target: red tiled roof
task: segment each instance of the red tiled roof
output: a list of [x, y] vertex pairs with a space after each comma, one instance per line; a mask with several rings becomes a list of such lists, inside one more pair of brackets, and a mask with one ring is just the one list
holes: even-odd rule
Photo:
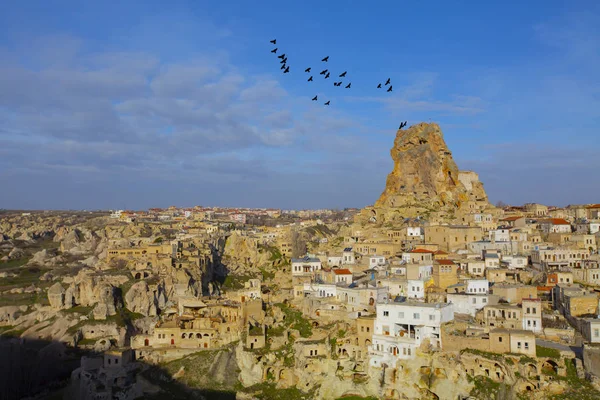
[[562, 218], [550, 218], [552, 219], [548, 219], [547, 221], [554, 225], [570, 225], [570, 223], [564, 219]]
[[333, 270], [334, 274], [339, 275], [350, 275], [353, 273], [348, 269], [335, 269]]
[[439, 255], [441, 255], [448, 254], [448, 253], [442, 250], [438, 250], [434, 252], [434, 254]]
[[600, 208], [600, 204], [595, 204], [588, 206], [587, 209], [593, 209]]
[[455, 265], [455, 264], [452, 260], [444, 259], [439, 259], [441, 260], [437, 260], [436, 262], [441, 265]]
[[521, 218], [524, 218], [521, 216], [510, 216], [512, 217], [507, 217], [500, 220], [502, 221], [515, 221]]
[[434, 252], [429, 250], [423, 249], [417, 248], [419, 249], [415, 249], [411, 251], [409, 252], [411, 253], [428, 253], [433, 254]]

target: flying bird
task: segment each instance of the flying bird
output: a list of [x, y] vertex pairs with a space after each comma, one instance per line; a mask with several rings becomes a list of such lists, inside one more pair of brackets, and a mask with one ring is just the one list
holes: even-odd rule
[[328, 70], [326, 69], [320, 72], [321, 75], [326, 75], [324, 74], [328, 73]]
[[328, 71], [326, 75], [325, 74], [325, 79], [329, 78], [330, 74]]
[[279, 48], [276, 48], [272, 50], [271, 53], [276, 53], [278, 49]]
[[392, 86], [391, 84], [387, 91], [388, 92], [392, 92]]
[[378, 88], [382, 88], [382, 84], [380, 82], [377, 87]]
[[317, 101], [317, 95], [311, 100], [313, 101]]
[[270, 43], [275, 44], [276, 44], [276, 39], [272, 40], [271, 39]]
[[350, 83], [344, 88], [351, 88], [351, 83]]
[[314, 81], [313, 80], [313, 76], [310, 76], [309, 80], [308, 78], [308, 82]]
[[342, 82], [342, 81], [338, 82], [334, 82], [334, 86], [341, 86]]
[[324, 62], [328, 62], [329, 56], [327, 56], [320, 61]]
[[[289, 66], [287, 66], [287, 67], [284, 71], [284, 73], [289, 73]], [[391, 86], [390, 89], [391, 91]]]
[[345, 77], [347, 73], [347, 71], [344, 71], [343, 73], [338, 76], [340, 77]]
[[306, 73], [310, 73], [311, 69], [310, 67], [305, 70]]
[[282, 70], [286, 68], [287, 66], [284, 64], [283, 64], [280, 69], [282, 69]]
[[330, 101], [328, 101], [323, 104], [328, 106], [329, 104], [330, 106]]
[[388, 78], [385, 84], [386, 86], [390, 84], [391, 81], [390, 78]]
[[286, 63], [287, 61], [287, 57], [283, 59], [279, 62], [282, 63]]
[[281, 59], [285, 58], [286, 54], [285, 56], [285, 53], [282, 54], [277, 57]]

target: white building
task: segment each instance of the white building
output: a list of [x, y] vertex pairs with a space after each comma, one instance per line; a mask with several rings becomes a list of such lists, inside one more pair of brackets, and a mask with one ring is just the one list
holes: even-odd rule
[[431, 276], [433, 272], [433, 265], [423, 265], [419, 266], [419, 278], [421, 279], [425, 279]]
[[470, 279], [465, 282], [467, 283], [466, 292], [468, 294], [487, 294], [489, 291], [489, 281], [486, 279]]
[[447, 296], [447, 302], [454, 304], [454, 313], [467, 314], [474, 317], [477, 311], [481, 309], [490, 303], [490, 295], [486, 294], [478, 294], [456, 293], [448, 293]]
[[369, 257], [369, 267], [372, 268], [383, 265], [386, 263], [386, 259], [385, 256], [374, 255]]
[[342, 258], [342, 265], [348, 265], [355, 264], [355, 257], [353, 249], [350, 247], [343, 249]]
[[342, 265], [342, 256], [330, 256], [327, 258], [327, 262], [330, 267], [338, 266], [338, 267]]
[[123, 211], [124, 210], [115, 210], [110, 214], [110, 218], [117, 219], [119, 219], [120, 218]]
[[522, 299], [523, 319], [523, 329], [535, 332], [540, 332], [543, 330], [542, 323], [542, 308], [540, 299]]
[[501, 264], [504, 264], [507, 268], [512, 269], [525, 269], [528, 263], [528, 258], [525, 256], [509, 255], [505, 255], [507, 256], [503, 256], [501, 260]]
[[453, 305], [446, 303], [423, 303], [405, 302], [399, 303], [391, 302], [387, 303], [377, 304], [377, 314], [374, 326], [373, 340], [370, 353], [370, 366], [381, 367], [384, 363], [392, 367], [398, 359], [410, 359], [416, 355], [416, 350], [424, 340], [428, 339], [431, 346], [438, 349], [442, 349], [441, 334], [441, 325], [454, 319]]
[[415, 280], [412, 279], [407, 281], [407, 297], [410, 299], [425, 299], [425, 283], [423, 279], [419, 279]]
[[423, 231], [422, 227], [413, 227], [409, 226], [408, 228], [407, 226], [407, 237], [410, 239], [422, 238], [423, 236]]
[[584, 319], [585, 322], [582, 328], [582, 334], [586, 341], [592, 343], [600, 343], [600, 319], [590, 319]]
[[496, 229], [488, 232], [490, 242], [491, 241], [498, 241], [505, 242], [510, 241], [510, 233], [509, 229]]
[[468, 261], [467, 262], [467, 268], [466, 268], [468, 273], [473, 276], [484, 276], [485, 274], [485, 263], [484, 261], [476, 260], [470, 260]]
[[595, 234], [598, 232], [600, 232], [600, 222], [593, 221], [595, 222], [589, 222], [589, 233], [591, 234]]
[[397, 296], [407, 296], [407, 280], [405, 279], [394, 277], [389, 277], [378, 280], [380, 282], [379, 286], [386, 287], [388, 288], [389, 297], [393, 299]]
[[485, 255], [485, 267], [486, 269], [491, 268], [500, 268], [500, 258], [497, 254], [493, 253], [489, 253]]
[[351, 284], [352, 282], [352, 276], [353, 276], [351, 271], [347, 269], [333, 269], [334, 279], [334, 283], [337, 284]]
[[296, 276], [298, 277], [305, 276], [314, 276], [315, 272], [320, 271], [322, 267], [322, 263], [318, 258], [305, 256], [307, 257], [297, 259], [292, 257], [292, 276]]
[[304, 289], [305, 297], [309, 297], [308, 296], [321, 298], [330, 297], [337, 297], [337, 286], [334, 284], [326, 284], [308, 283], [304, 283]]

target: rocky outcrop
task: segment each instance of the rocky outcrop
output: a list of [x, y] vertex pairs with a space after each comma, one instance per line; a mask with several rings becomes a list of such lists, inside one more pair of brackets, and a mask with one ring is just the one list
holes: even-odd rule
[[440, 127], [434, 123], [420, 123], [407, 129], [398, 131], [390, 153], [394, 163], [394, 168], [387, 178], [385, 189], [373, 207], [362, 211], [361, 216], [363, 220], [369, 219], [380, 222], [410, 217], [425, 216], [433, 214], [450, 216], [457, 212], [476, 211], [490, 206], [485, 192], [477, 174], [469, 171], [460, 171], [454, 160], [445, 142]]
[[141, 281], [134, 284], [125, 295], [125, 305], [130, 311], [139, 313], [145, 316], [156, 316], [158, 313], [158, 306], [159, 300], [153, 291], [151, 291], [148, 285], [145, 281]]
[[57, 282], [48, 289], [47, 294], [49, 302], [51, 307], [59, 310], [65, 308], [65, 290], [61, 283]]
[[225, 243], [223, 255], [223, 263], [226, 264], [230, 271], [238, 272], [242, 272], [247, 269], [252, 269], [253, 267], [262, 266], [269, 263], [269, 253], [260, 253], [256, 239], [244, 236], [237, 232], [233, 232], [227, 239]]
[[103, 283], [98, 285], [97, 292], [98, 301], [96, 305], [93, 310], [94, 319], [99, 320], [105, 320], [108, 316], [116, 315], [116, 309], [115, 302], [116, 298], [115, 287], [107, 283]]

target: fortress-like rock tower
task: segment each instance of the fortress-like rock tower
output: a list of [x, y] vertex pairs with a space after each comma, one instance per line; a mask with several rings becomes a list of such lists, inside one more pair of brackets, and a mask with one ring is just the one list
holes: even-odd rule
[[432, 123], [420, 123], [405, 130], [398, 130], [390, 153], [394, 162], [394, 168], [387, 178], [386, 187], [374, 206], [365, 208], [359, 215], [359, 221], [383, 222], [418, 216], [443, 220], [453, 220], [460, 214], [479, 211], [491, 207], [482, 184], [475, 172], [459, 170], [445, 142], [439, 125]]

